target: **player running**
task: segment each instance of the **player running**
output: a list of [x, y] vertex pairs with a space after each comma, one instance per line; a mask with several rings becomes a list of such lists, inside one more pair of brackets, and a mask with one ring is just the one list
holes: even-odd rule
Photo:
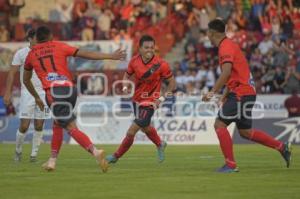
[[63, 128], [67, 130], [71, 137], [77, 141], [80, 145], [94, 156], [98, 162], [103, 172], [106, 172], [108, 168], [108, 164], [105, 158], [104, 150], [99, 150], [93, 145], [88, 136], [78, 129], [75, 120], [75, 116], [73, 112], [77, 97], [77, 91], [72, 81], [72, 76], [67, 65], [67, 59], [69, 56], [78, 57], [95, 60], [111, 59], [116, 60], [121, 60], [125, 59], [126, 55], [124, 51], [120, 50], [115, 51], [113, 54], [107, 54], [96, 52], [82, 50], [59, 41], [52, 41], [52, 33], [47, 27], [43, 26], [36, 29], [36, 37], [37, 43], [30, 52], [27, 57], [24, 68], [25, 68], [23, 81], [28, 90], [34, 97], [36, 102], [42, 111], [44, 108], [44, 104], [40, 97], [37, 93], [31, 81], [33, 68], [41, 82], [46, 93], [46, 101], [52, 112], [54, 119], [53, 130], [53, 134], [51, 146], [51, 156], [47, 162], [42, 166], [46, 170], [51, 171], [55, 169], [57, 157], [63, 140]]
[[[35, 30], [32, 29], [27, 32], [26, 39], [29, 43], [29, 46], [19, 49], [15, 54], [12, 61], [11, 67], [8, 74], [6, 89], [4, 97], [4, 103], [8, 106], [12, 103], [11, 98], [14, 79], [18, 70], [20, 69], [21, 94], [20, 101], [20, 111], [19, 116], [20, 120], [20, 124], [16, 134], [16, 143], [15, 156], [14, 160], [17, 162], [20, 162], [22, 158], [22, 148], [24, 140], [32, 119], [34, 120], [34, 130], [32, 141], [32, 149], [30, 157], [30, 161], [34, 163], [37, 159], [37, 155], [43, 134], [43, 128], [44, 120], [51, 118], [49, 109], [46, 105], [43, 110], [40, 110], [31, 94], [28, 91], [23, 83], [24, 64], [28, 54], [35, 42], [34, 40]], [[36, 90], [39, 96], [45, 104], [45, 92], [42, 87], [42, 85], [35, 72], [33, 72], [32, 77], [32, 83]]]
[[244, 138], [261, 144], [279, 151], [286, 162], [286, 166], [289, 167], [291, 159], [291, 147], [290, 143], [283, 143], [275, 139], [266, 133], [260, 130], [252, 129], [252, 121], [251, 112], [256, 99], [256, 93], [253, 81], [247, 61], [239, 46], [225, 36], [225, 23], [219, 19], [215, 19], [209, 23], [208, 36], [213, 45], [218, 46], [219, 62], [222, 72], [214, 87], [203, 97], [203, 101], [209, 101], [226, 84], [225, 92], [222, 99], [223, 103], [214, 125], [220, 144], [221, 149], [225, 158], [225, 165], [218, 170], [218, 172], [230, 173], [239, 171], [233, 154], [233, 143], [227, 128], [230, 123], [235, 122], [237, 126], [240, 135]]
[[[140, 130], [145, 133], [148, 138], [155, 144], [157, 148], [158, 158], [159, 162], [163, 162], [165, 158], [164, 153], [167, 143], [161, 140], [155, 128], [149, 124], [154, 113], [155, 108], [162, 102], [164, 101], [166, 96], [172, 96], [174, 91], [175, 91], [176, 85], [173, 75], [167, 62], [163, 60], [154, 54], [155, 48], [155, 41], [151, 36], [145, 35], [141, 37], [139, 44], [139, 54], [133, 57], [130, 62], [127, 70], [123, 78], [123, 92], [128, 93], [128, 81], [131, 76], [134, 76], [135, 82], [135, 89], [133, 99], [132, 98], [133, 104], [135, 119], [127, 131], [126, 137], [123, 140], [117, 151], [113, 154], [106, 157], [107, 161], [110, 163], [116, 163], [129, 149], [133, 143], [136, 133]], [[163, 80], [167, 81], [168, 85], [166, 93], [162, 95], [160, 95], [161, 84]]]

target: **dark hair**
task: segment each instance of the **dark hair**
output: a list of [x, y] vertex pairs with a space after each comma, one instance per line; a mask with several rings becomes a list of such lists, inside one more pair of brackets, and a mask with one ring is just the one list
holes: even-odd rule
[[208, 25], [209, 29], [213, 30], [220, 33], [225, 33], [225, 22], [221, 19], [215, 19], [211, 21], [210, 21]]
[[36, 33], [37, 32], [33, 29], [29, 29], [26, 34], [25, 40], [26, 38], [27, 42], [29, 39], [33, 39]]
[[45, 26], [41, 26], [37, 28], [36, 32], [36, 36], [37, 42], [43, 42], [48, 41], [51, 34], [51, 30], [47, 27]]
[[153, 37], [149, 35], [144, 35], [140, 38], [139, 43], [140, 48], [143, 44], [143, 43], [148, 41], [156, 43], [155, 42], [155, 41]]

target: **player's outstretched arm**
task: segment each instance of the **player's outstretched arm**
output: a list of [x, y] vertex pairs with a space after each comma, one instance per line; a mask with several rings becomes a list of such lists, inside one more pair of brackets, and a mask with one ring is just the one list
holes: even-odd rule
[[76, 52], [76, 57], [79, 57], [92, 60], [103, 60], [107, 59], [116, 60], [125, 60], [126, 56], [126, 51], [124, 50], [119, 49], [115, 51], [116, 52], [110, 54], [106, 53], [102, 53], [94, 51], [88, 51], [79, 49], [77, 53]]
[[31, 81], [32, 75], [32, 70], [26, 70], [25, 68], [23, 76], [23, 82], [27, 89], [30, 93], [35, 99], [36, 104], [39, 106], [40, 110], [44, 111], [44, 106], [43, 102], [40, 98], [33, 85]]
[[6, 83], [7, 81], [5, 92], [3, 99], [4, 101], [4, 103], [7, 107], [11, 102], [11, 96], [13, 84], [15, 75], [17, 72], [19, 68], [19, 66], [17, 65], [12, 65], [9, 71], [7, 79]]

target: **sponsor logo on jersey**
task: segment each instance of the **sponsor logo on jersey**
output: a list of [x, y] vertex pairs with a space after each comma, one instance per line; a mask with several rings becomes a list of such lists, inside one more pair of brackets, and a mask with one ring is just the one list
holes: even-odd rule
[[49, 81], [59, 81], [68, 80], [68, 78], [66, 76], [57, 74], [58, 73], [50, 73], [48, 74], [46, 79]]

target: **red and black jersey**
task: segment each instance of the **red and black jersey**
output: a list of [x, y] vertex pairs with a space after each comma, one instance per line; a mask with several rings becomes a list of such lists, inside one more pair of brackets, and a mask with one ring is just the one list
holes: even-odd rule
[[256, 94], [255, 88], [254, 81], [250, 72], [250, 69], [247, 61], [243, 53], [237, 44], [233, 42], [233, 41], [226, 37], [220, 42], [219, 47], [219, 63], [222, 70], [222, 64], [228, 62], [232, 64], [232, 69], [230, 77], [226, 84], [226, 85], [230, 92], [234, 92], [237, 96], [254, 95]]
[[145, 105], [146, 106], [152, 104], [156, 99], [160, 97], [160, 93], [161, 85], [163, 79], [167, 79], [173, 76], [172, 71], [171, 71], [168, 63], [162, 59], [155, 55], [148, 63], [144, 63], [142, 59], [141, 55], [135, 55], [131, 60], [128, 66], [127, 71], [128, 75], [134, 75], [135, 90], [133, 98], [133, 101], [139, 104]]
[[26, 70], [30, 70], [34, 69], [37, 75], [41, 81], [44, 89], [47, 89], [51, 87], [58, 86], [73, 86], [71, 73], [68, 68], [67, 63], [67, 57], [71, 56], [75, 56], [78, 50], [78, 48], [70, 46], [65, 43], [57, 41], [49, 41], [34, 45], [27, 57], [25, 63], [24, 67]]

